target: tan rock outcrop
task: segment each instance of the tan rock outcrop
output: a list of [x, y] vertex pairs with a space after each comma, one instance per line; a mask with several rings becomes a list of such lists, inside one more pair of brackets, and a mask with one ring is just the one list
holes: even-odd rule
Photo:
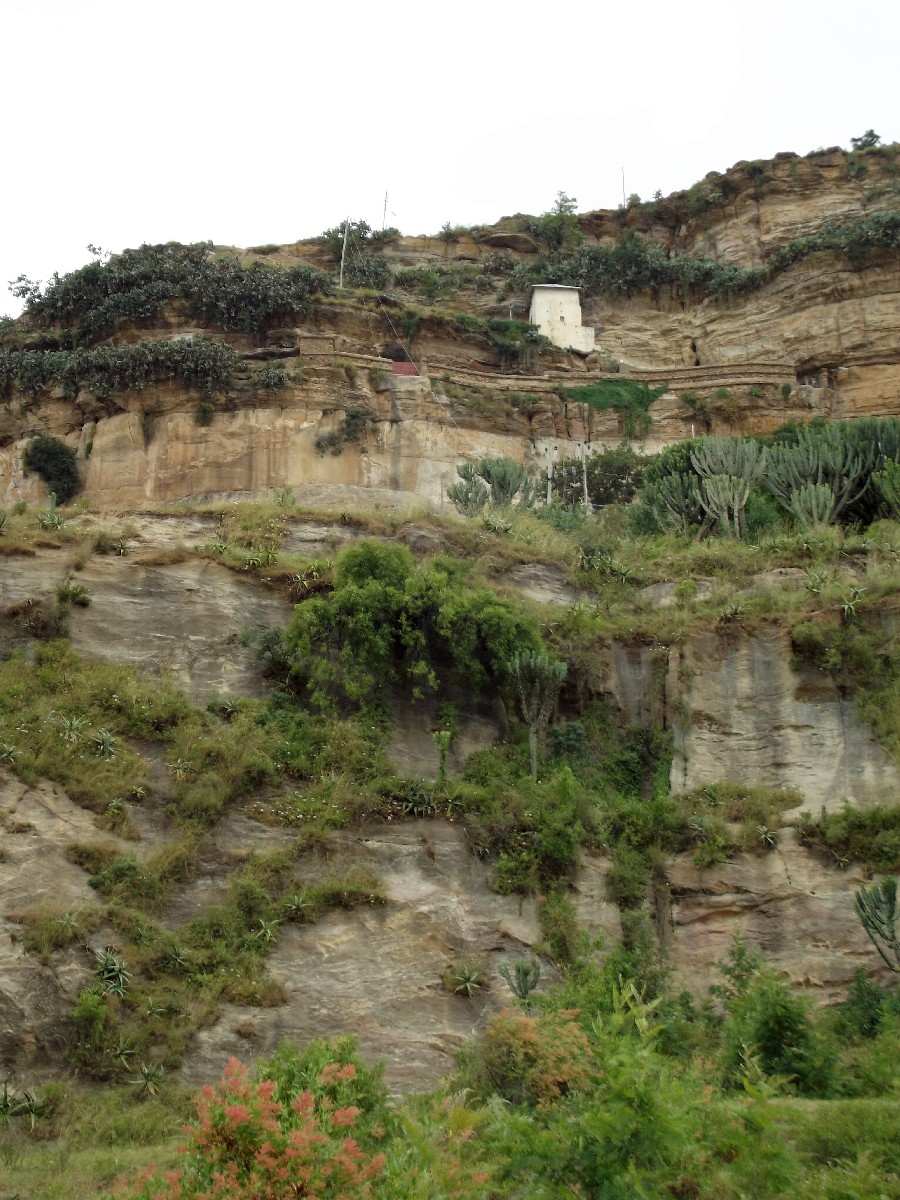
[[669, 680], [675, 742], [671, 779], [674, 792], [685, 792], [724, 778], [751, 785], [797, 788], [813, 811], [838, 808], [843, 802], [866, 803], [896, 794], [900, 785], [896, 764], [859, 719], [854, 703], [840, 694], [834, 681], [812, 667], [793, 669], [791, 644], [787, 631], [775, 625], [751, 635], [738, 628], [719, 627], [687, 637], [678, 659], [673, 659]]

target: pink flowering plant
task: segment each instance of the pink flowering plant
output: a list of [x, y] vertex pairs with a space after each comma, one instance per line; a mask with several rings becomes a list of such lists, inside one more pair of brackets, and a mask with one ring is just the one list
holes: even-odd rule
[[363, 1150], [352, 1134], [361, 1112], [356, 1105], [337, 1106], [331, 1098], [337, 1084], [352, 1082], [353, 1064], [326, 1064], [319, 1076], [318, 1096], [306, 1090], [282, 1104], [275, 1098], [276, 1084], [273, 1080], [252, 1081], [246, 1067], [232, 1058], [219, 1085], [204, 1087], [196, 1102], [197, 1118], [187, 1127], [188, 1139], [181, 1168], [170, 1172], [148, 1174], [119, 1194], [137, 1200], [278, 1200], [283, 1198], [315, 1197], [319, 1200], [363, 1200], [371, 1196], [370, 1183], [384, 1170], [384, 1155]]

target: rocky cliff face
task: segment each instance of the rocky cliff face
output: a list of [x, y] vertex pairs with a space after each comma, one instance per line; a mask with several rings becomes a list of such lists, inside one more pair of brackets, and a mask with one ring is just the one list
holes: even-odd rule
[[[679, 793], [723, 780], [796, 789], [802, 799], [784, 818], [776, 844], [700, 869], [688, 853], [670, 859], [657, 880], [652, 903], [659, 940], [681, 984], [702, 994], [736, 931], [764, 951], [777, 969], [820, 1004], [839, 998], [858, 965], [878, 974], [881, 965], [853, 915], [852, 894], [865, 877], [859, 868], [835, 869], [797, 841], [799, 811], [876, 803], [897, 794], [898, 769], [830, 678], [813, 668], [793, 666], [788, 632], [776, 620], [751, 632], [726, 623], [694, 632], [670, 648], [618, 638], [602, 648], [602, 687], [621, 723], [673, 732], [672, 790]], [[335, 833], [323, 847], [303, 856], [296, 867], [300, 881], [352, 864], [370, 867], [385, 885], [386, 906], [330, 913], [313, 927], [283, 927], [269, 970], [285, 1001], [269, 1009], [227, 1004], [213, 1023], [201, 1031], [184, 1064], [184, 1077], [193, 1084], [215, 1076], [229, 1056], [267, 1054], [286, 1034], [303, 1039], [353, 1029], [366, 1053], [387, 1059], [389, 1082], [400, 1091], [426, 1087], [451, 1068], [456, 1049], [504, 1002], [500, 983], [471, 999], [441, 989], [440, 975], [453, 960], [478, 960], [490, 969], [542, 949], [535, 904], [491, 891], [492, 867], [474, 857], [461, 825], [409, 817]], [[141, 664], [148, 672], [169, 672], [197, 703], [262, 693], [265, 683], [237, 635], [249, 624], [286, 624], [292, 607], [261, 580], [191, 556], [186, 549], [214, 537], [213, 517], [135, 517], [128, 558], [90, 558], [76, 575], [92, 592], [91, 606], [71, 613], [71, 642], [87, 658]], [[27, 785], [0, 770], [0, 1052], [5, 1073], [31, 1080], [53, 1070], [71, 1034], [68, 1022], [73, 1001], [90, 977], [90, 959], [75, 946], [43, 962], [22, 950], [20, 918], [33, 905], [73, 911], [96, 900], [86, 872], [66, 859], [71, 842], [100, 840], [120, 852], [151, 856], [165, 828], [166, 767], [147, 745], [135, 744], [148, 759], [156, 797], [124, 804], [141, 840], [131, 843], [95, 828], [94, 819], [52, 784]], [[295, 833], [253, 820], [252, 796], [203, 839], [197, 876], [158, 916], [173, 932], [223, 898], [229, 871], [250, 852], [287, 848]], [[78, 560], [77, 548], [56, 547], [2, 559], [0, 612], [33, 596], [52, 595]], [[433, 740], [438, 701], [417, 704], [397, 695], [389, 752], [399, 772], [433, 777], [439, 767]], [[582, 856], [572, 891], [580, 924], [614, 944], [620, 935], [619, 912], [605, 892], [612, 859], [599, 849]], [[583, 599], [550, 564], [519, 563], [497, 580], [543, 607], [549, 622]], [[503, 706], [461, 701], [460, 727], [449, 769], [460, 770], [469, 752], [505, 736]], [[361, 532], [337, 521], [287, 521], [283, 544], [311, 556], [332, 553]], [[407, 524], [399, 532], [407, 543], [426, 550], [440, 548], [440, 534], [428, 525]], [[90, 935], [90, 946], [99, 951], [115, 933], [102, 927]], [[0, 621], [0, 643], [10, 636], [9, 618]]]
[[[450, 318], [443, 308], [476, 317], [509, 316], [509, 303], [527, 304], [497, 276], [488, 295], [471, 281], [498, 252], [524, 265], [535, 260], [539, 245], [507, 219], [500, 226], [452, 240], [401, 237], [382, 248], [390, 265], [457, 271], [455, 290], [434, 309], [395, 283], [393, 298], [352, 293], [316, 304], [311, 322], [283, 340], [224, 333], [244, 362], [231, 394], [217, 398], [207, 424], [196, 424], [199, 396], [171, 383], [100, 398], [82, 391], [73, 402], [60, 391], [30, 397], [13, 390], [0, 420], [0, 504], [42, 494], [36, 479], [22, 476], [21, 453], [34, 430], [52, 431], [78, 448], [87, 494], [100, 506], [123, 507], [225, 493], [258, 493], [287, 486], [361, 488], [440, 502], [458, 461], [498, 452], [538, 464], [549, 442], [565, 455], [585, 436], [596, 444], [616, 444], [624, 432], [617, 412], [592, 413], [564, 399], [565, 388], [609, 373], [609, 358], [618, 359], [622, 373], [671, 387], [653, 406], [644, 448], [649, 450], [701, 431], [769, 433], [783, 422], [897, 413], [900, 394], [900, 258], [895, 250], [870, 250], [859, 263], [834, 247], [805, 254], [757, 288], [728, 299], [683, 300], [665, 289], [584, 300], [584, 321], [597, 327], [599, 354], [545, 354], [524, 374], [504, 374], [490, 341]], [[702, 254], [742, 268], [758, 266], [800, 238], [897, 208], [898, 186], [893, 155], [868, 154], [863, 161], [835, 150], [807, 156], [781, 155], [769, 164], [741, 164], [685, 193], [625, 211], [589, 213], [579, 219], [588, 245], [608, 245], [629, 230], [663, 245], [667, 253]], [[108, 340], [115, 344], [225, 332], [191, 320], [176, 303], [151, 328], [122, 325]], [[322, 452], [315, 441], [336, 433], [347, 410], [359, 410], [370, 417], [364, 437]], [[382, 354], [407, 339], [423, 371], [419, 379], [395, 378]], [[300, 243], [265, 259], [268, 263], [328, 265], [321, 243]], [[272, 360], [285, 369], [285, 384], [270, 394], [255, 386], [251, 369]]]
[[[584, 302], [585, 319], [597, 327], [600, 352], [586, 358], [547, 351], [529, 373], [505, 372], [486, 337], [397, 287], [393, 297], [354, 293], [317, 301], [305, 326], [252, 335], [199, 324], [173, 303], [151, 328], [122, 324], [108, 344], [220, 336], [240, 355], [232, 387], [213, 399], [171, 383], [102, 395], [48, 388], [31, 395], [11, 386], [0, 419], [0, 506], [45, 500], [45, 488], [22, 464], [22, 453], [35, 432], [53, 432], [76, 449], [86, 497], [94, 509], [128, 514], [129, 557], [83, 557], [63, 536], [0, 558], [0, 651], [25, 641], [9, 610], [56, 591], [74, 569], [93, 601], [69, 616], [71, 644], [84, 656], [169, 673], [195, 702], [264, 694], [267, 685], [240, 636], [249, 625], [285, 626], [293, 608], [287, 593], [191, 550], [217, 541], [217, 516], [140, 511], [197, 498], [233, 500], [289, 488], [296, 503], [323, 510], [420, 508], [418, 522], [398, 518], [392, 532], [422, 556], [446, 551], [448, 534], [426, 516], [441, 509], [460, 460], [500, 454], [541, 466], [547, 446], [566, 456], [584, 439], [611, 446], [623, 437], [622, 416], [573, 402], [565, 389], [609, 374], [616, 357], [624, 375], [670, 387], [651, 409], [646, 451], [702, 431], [768, 433], [783, 422], [897, 413], [900, 408], [900, 262], [895, 251], [874, 252], [858, 270], [834, 248], [806, 255], [744, 295], [688, 303], [660, 291]], [[727, 779], [801, 793], [773, 845], [703, 869], [681, 854], [661, 867], [653, 896], [657, 935], [685, 986], [702, 991], [736, 930], [764, 949], [779, 970], [821, 1003], [837, 998], [858, 965], [880, 969], [851, 912], [860, 870], [837, 871], [800, 845], [795, 831], [800, 810], [871, 804], [897, 793], [898, 770], [830, 676], [792, 662], [789, 630], [775, 618], [748, 629], [720, 620], [667, 642], [614, 636], [598, 652], [602, 690], [621, 724], [668, 730], [674, 739], [671, 790], [682, 793]], [[191, 1083], [211, 1077], [230, 1054], [266, 1053], [286, 1033], [304, 1038], [354, 1027], [366, 1052], [388, 1059], [388, 1078], [400, 1090], [426, 1086], [451, 1067], [454, 1049], [504, 1001], [496, 987], [472, 999], [441, 990], [440, 974], [451, 960], [471, 956], [493, 967], [542, 949], [535, 907], [492, 892], [490, 867], [473, 858], [459, 824], [410, 818], [337, 833], [296, 868], [312, 879], [328, 860], [367, 862], [385, 883], [386, 906], [329, 913], [317, 927], [285, 929], [270, 966], [285, 1003], [266, 1010], [229, 1005], [199, 1037], [183, 1068]], [[629, 229], [678, 253], [705, 254], [740, 267], [757, 267], [800, 237], [898, 205], [892, 159], [828, 153], [743, 165], [657, 204], [579, 218], [588, 245], [611, 244]], [[44, 780], [27, 785], [0, 768], [0, 1053], [5, 1074], [31, 1079], [59, 1061], [73, 1000], [90, 975], [90, 958], [76, 947], [41, 960], [22, 951], [20, 917], [34, 903], [76, 909], [94, 898], [86, 872], [65, 858], [70, 842], [98, 835], [92, 817]], [[474, 319], [510, 314], [502, 276], [489, 295], [464, 275], [500, 252], [525, 265], [538, 258], [538, 243], [511, 220], [456, 240], [401, 238], [384, 249], [392, 267], [440, 267], [463, 272], [445, 307]], [[201, 846], [199, 874], [160, 917], [174, 931], [220, 898], [237, 855], [285, 845], [284, 831], [262, 825], [242, 808], [230, 814]], [[553, 562], [497, 559], [491, 584], [543, 607], [548, 629], [564, 611], [591, 602]], [[395, 697], [390, 755], [400, 772], [434, 776], [436, 705]], [[580, 924], [613, 942], [621, 933], [618, 910], [606, 897], [611, 858], [601, 849], [581, 857], [573, 892]], [[303, 561], [333, 555], [361, 533], [358, 525], [323, 514], [284, 521], [280, 550]], [[462, 715], [449, 769], [505, 733], [503, 706], [458, 699]], [[151, 853], [164, 822], [166, 766], [139, 745], [162, 784], [154, 803], [126, 802], [141, 858]], [[390, 358], [409, 330], [420, 376], [393, 375]], [[272, 262], [326, 264], [319, 243], [282, 248]], [[672, 603], [673, 583], [644, 588], [643, 608]], [[261, 387], [257, 370], [275, 365], [285, 372], [276, 388]], [[82, 533], [103, 529], [104, 517], [79, 515]], [[104, 840], [118, 851], [135, 849], [105, 831]], [[23, 333], [25, 348], [55, 333]], [[99, 929], [89, 948], [101, 949], [111, 930]]]

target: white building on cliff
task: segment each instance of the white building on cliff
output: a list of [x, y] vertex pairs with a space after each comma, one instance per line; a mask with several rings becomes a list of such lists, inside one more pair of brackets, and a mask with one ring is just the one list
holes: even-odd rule
[[582, 319], [579, 289], [571, 286], [551, 284], [540, 284], [533, 287], [529, 318], [531, 323], [538, 326], [541, 333], [557, 346], [586, 354], [594, 350], [594, 328], [582, 325]]

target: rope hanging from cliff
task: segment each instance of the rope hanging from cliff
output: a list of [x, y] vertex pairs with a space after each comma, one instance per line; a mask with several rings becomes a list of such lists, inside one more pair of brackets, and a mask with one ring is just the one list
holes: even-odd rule
[[[357, 264], [366, 278], [380, 308], [394, 336], [395, 340], [406, 353], [408, 361], [413, 362], [411, 343], [407, 346], [393, 322], [390, 312], [382, 302], [380, 290], [375, 284], [371, 275], [369, 265], [366, 261], [366, 256], [362, 254], [360, 250], [354, 246], [351, 238], [348, 243], [348, 248], [351, 255], [355, 255]], [[447, 420], [456, 427], [457, 425], [449, 405], [445, 400], [438, 397], [432, 389], [431, 395], [440, 406], [446, 410]]]

